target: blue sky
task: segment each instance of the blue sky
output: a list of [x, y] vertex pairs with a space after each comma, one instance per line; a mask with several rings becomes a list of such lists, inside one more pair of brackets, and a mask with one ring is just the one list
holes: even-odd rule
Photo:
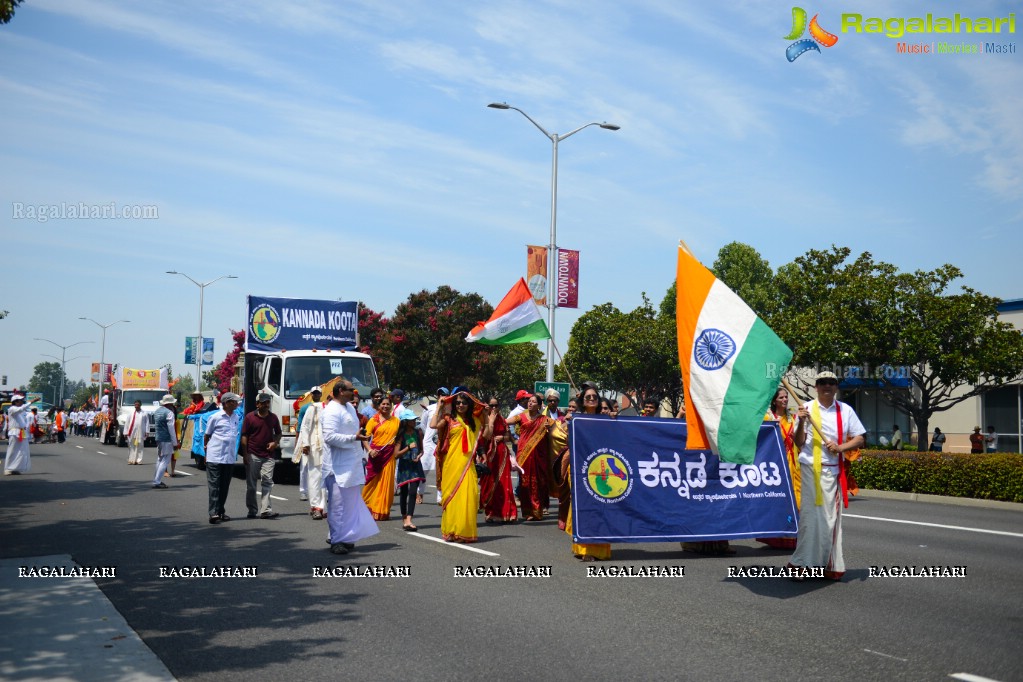
[[[1023, 298], [1017, 267], [1023, 242], [1023, 55], [904, 55], [889, 37], [839, 32], [843, 11], [886, 18], [936, 13], [1002, 17], [1019, 8], [1004, 2], [846, 2], [821, 9], [820, 24], [840, 37], [837, 46], [787, 62], [784, 56], [792, 23], [790, 2], [699, 3], [670, 0], [334, 2], [26, 0], [10, 24], [1, 28], [0, 243], [5, 266], [0, 371], [12, 386], [27, 382], [34, 365], [61, 351], [34, 336], [65, 344], [94, 341], [68, 350], [68, 376], [85, 379], [90, 361], [99, 361], [100, 329], [80, 316], [118, 323], [107, 331], [106, 360], [132, 367], [183, 366], [183, 338], [197, 332], [198, 289], [171, 269], [203, 281], [234, 274], [206, 289], [204, 333], [215, 338], [218, 361], [229, 348], [229, 330], [244, 328], [246, 295], [360, 300], [389, 315], [412, 292], [447, 284], [497, 302], [525, 270], [525, 244], [547, 244], [549, 234], [551, 143], [517, 112], [487, 109], [488, 102], [507, 101], [560, 135], [593, 120], [619, 124], [618, 133], [589, 127], [559, 147], [558, 244], [581, 251], [580, 311], [560, 310], [555, 334], [562, 348], [578, 313], [609, 300], [624, 310], [640, 304], [643, 290], [657, 303], [674, 277], [675, 245], [682, 238], [708, 266], [721, 246], [735, 240], [752, 244], [775, 268], [812, 249], [842, 244], [913, 271], [951, 262], [964, 270], [963, 284], [1002, 298]], [[158, 220], [32, 220], [26, 206], [156, 206]], [[990, 36], [998, 44], [1019, 43], [1016, 33]], [[950, 36], [976, 44], [979, 35]]]

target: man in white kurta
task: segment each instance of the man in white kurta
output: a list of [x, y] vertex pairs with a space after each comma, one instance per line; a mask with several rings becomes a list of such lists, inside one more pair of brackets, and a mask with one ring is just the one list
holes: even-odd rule
[[313, 393], [313, 401], [304, 407], [296, 446], [296, 454], [300, 454], [302, 467], [306, 472], [306, 490], [310, 507], [310, 515], [315, 520], [324, 519], [324, 492], [322, 482], [322, 460], [324, 445], [323, 441], [322, 420], [324, 406], [319, 400], [321, 393], [318, 387]]
[[141, 401], [135, 401], [134, 410], [129, 416], [125, 417], [122, 433], [128, 445], [129, 451], [128, 464], [142, 464], [145, 439], [148, 432], [150, 415], [142, 410]]
[[[851, 406], [836, 400], [838, 385], [837, 377], [831, 372], [819, 373], [816, 380], [817, 399], [800, 406], [798, 413], [799, 418], [793, 440], [800, 449], [799, 460], [802, 478], [800, 515], [796, 549], [790, 561], [791, 566], [824, 568], [824, 577], [839, 581], [845, 571], [842, 543], [842, 510], [844, 502], [841, 486], [843, 453], [862, 447], [866, 430]], [[807, 422], [811, 419], [821, 427], [822, 436]]]
[[30, 472], [30, 458], [29, 445], [32, 439], [32, 435], [30, 431], [31, 423], [30, 405], [38, 399], [34, 399], [26, 404], [24, 394], [15, 394], [12, 398], [12, 405], [8, 409], [7, 427], [8, 443], [4, 468], [4, 475], [15, 475]]
[[335, 554], [346, 554], [353, 549], [357, 541], [377, 534], [379, 530], [361, 494], [365, 479], [362, 443], [370, 438], [361, 432], [358, 417], [350, 402], [355, 390], [352, 383], [344, 378], [335, 383], [332, 400], [323, 411], [322, 422], [324, 449], [322, 460], [323, 483], [327, 497], [327, 515], [331, 552]]

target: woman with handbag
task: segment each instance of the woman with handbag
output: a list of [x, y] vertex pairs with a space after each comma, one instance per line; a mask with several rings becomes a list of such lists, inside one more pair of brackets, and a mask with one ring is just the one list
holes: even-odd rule
[[442, 517], [441, 524], [442, 538], [448, 542], [472, 543], [478, 540], [477, 517], [479, 506], [479, 488], [476, 467], [476, 452], [479, 441], [489, 439], [497, 416], [496, 410], [484, 417], [486, 407], [467, 392], [461, 391], [452, 396], [442, 398], [438, 408], [431, 419], [431, 427], [437, 429], [443, 428], [446, 435], [443, 445], [442, 469], [440, 475]]

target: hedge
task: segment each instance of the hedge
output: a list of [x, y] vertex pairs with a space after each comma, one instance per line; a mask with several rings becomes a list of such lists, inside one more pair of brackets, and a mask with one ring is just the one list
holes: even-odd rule
[[864, 450], [859, 459], [852, 464], [852, 473], [860, 487], [870, 489], [1018, 502], [1023, 502], [1023, 455], [1001, 453], [983, 454]]

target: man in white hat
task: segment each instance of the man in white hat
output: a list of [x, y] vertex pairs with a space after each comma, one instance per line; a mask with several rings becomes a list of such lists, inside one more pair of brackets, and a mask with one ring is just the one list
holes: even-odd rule
[[32, 439], [30, 431], [30, 405], [39, 398], [35, 398], [26, 404], [25, 396], [16, 392], [12, 397], [12, 404], [8, 411], [7, 431], [9, 439], [4, 467], [4, 476], [15, 475], [30, 472], [30, 459], [29, 444]]
[[171, 394], [166, 394], [161, 399], [160, 406], [153, 414], [156, 435], [157, 451], [156, 471], [152, 487], [156, 489], [168, 488], [162, 479], [171, 461], [174, 451], [178, 446], [175, 424], [176, 417], [173, 408], [177, 401]]
[[798, 421], [793, 439], [800, 452], [798, 457], [802, 479], [800, 516], [796, 550], [790, 561], [790, 566], [824, 568], [824, 577], [840, 581], [845, 571], [842, 543], [842, 507], [846, 505], [845, 490], [846, 481], [844, 453], [862, 447], [866, 430], [852, 407], [837, 400], [838, 382], [836, 375], [829, 371], [822, 371], [816, 376], [817, 399], [803, 404], [798, 411]]
[[204, 437], [204, 443], [209, 499], [209, 524], [218, 524], [231, 518], [225, 513], [225, 505], [229, 492], [233, 468], [237, 458], [241, 418], [237, 411], [240, 400], [240, 396], [232, 392], [225, 392], [220, 398], [221, 408], [208, 419]]
[[122, 434], [129, 447], [128, 464], [133, 465], [138, 465], [142, 464], [145, 440], [148, 433], [150, 414], [142, 410], [142, 403], [138, 399], [134, 403], [134, 411], [124, 419]]

